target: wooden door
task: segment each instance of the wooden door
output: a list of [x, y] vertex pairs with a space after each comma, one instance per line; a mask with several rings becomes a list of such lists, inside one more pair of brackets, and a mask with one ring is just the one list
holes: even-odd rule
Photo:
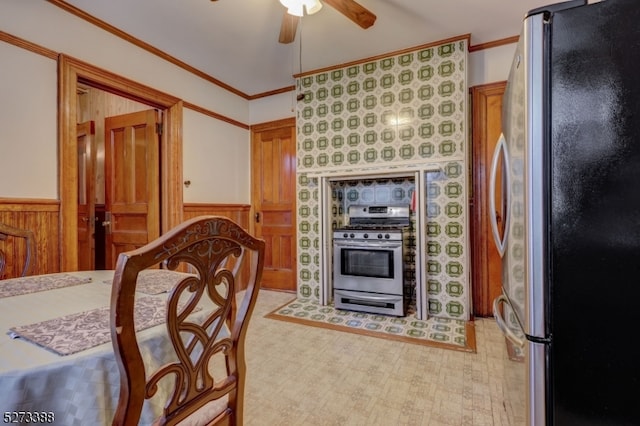
[[137, 248], [160, 236], [159, 226], [160, 220], [159, 213], [160, 201], [159, 138], [160, 120], [158, 111], [148, 110], [105, 118], [105, 192], [106, 226], [105, 245], [106, 259], [105, 264], [108, 269], [114, 269], [118, 255], [122, 252]]
[[[471, 231], [472, 247], [472, 287], [474, 316], [493, 316], [492, 307], [493, 301], [501, 292], [501, 278], [502, 261], [492, 237], [489, 213], [492, 209], [499, 211], [500, 200], [496, 200], [496, 206], [491, 206], [489, 201], [490, 169], [494, 149], [501, 133], [502, 98], [506, 87], [506, 82], [499, 82], [471, 88], [472, 103], [473, 183], [473, 194], [471, 198], [472, 227]], [[496, 186], [496, 194], [501, 194], [500, 190]], [[498, 186], [501, 181], [499, 175], [497, 181]], [[499, 216], [499, 220], [505, 219]]]
[[297, 287], [296, 236], [296, 160], [295, 119], [285, 119], [252, 127], [252, 194], [256, 236], [266, 241], [266, 253], [262, 281], [262, 288], [295, 292]]
[[87, 121], [77, 124], [78, 169], [78, 220], [77, 224], [78, 230], [78, 270], [91, 270], [95, 269], [95, 177], [96, 151], [94, 135], [95, 133], [95, 125], [94, 121]]

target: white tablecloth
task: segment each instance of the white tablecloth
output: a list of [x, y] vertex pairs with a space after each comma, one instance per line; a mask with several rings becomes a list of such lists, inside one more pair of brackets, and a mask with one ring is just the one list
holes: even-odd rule
[[[70, 273], [84, 277], [91, 277], [91, 283], [11, 297], [0, 298], [0, 413], [17, 411], [36, 412], [52, 412], [55, 417], [55, 424], [68, 426], [75, 425], [110, 425], [117, 404], [119, 384], [119, 375], [111, 342], [67, 356], [60, 356], [21, 338], [12, 339], [6, 332], [13, 326], [30, 324], [100, 307], [109, 306], [111, 286], [103, 281], [112, 279], [114, 271], [89, 271]], [[174, 359], [173, 350], [169, 339], [160, 337], [160, 331], [164, 324], [139, 332], [139, 338], [145, 363], [159, 365]], [[149, 424], [159, 415], [167, 397], [167, 390], [160, 389], [159, 393], [145, 404], [141, 424]], [[155, 297], [168, 297], [164, 294]]]

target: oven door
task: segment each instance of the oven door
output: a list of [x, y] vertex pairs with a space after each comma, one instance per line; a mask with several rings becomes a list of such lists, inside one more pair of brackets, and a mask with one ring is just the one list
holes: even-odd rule
[[334, 241], [334, 289], [403, 295], [403, 271], [402, 242], [364, 241], [360, 242], [351, 240], [343, 241]]

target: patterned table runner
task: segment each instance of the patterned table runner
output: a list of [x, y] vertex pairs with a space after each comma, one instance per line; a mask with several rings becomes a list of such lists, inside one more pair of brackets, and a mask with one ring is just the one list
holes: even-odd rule
[[14, 278], [0, 281], [0, 298], [17, 296], [37, 292], [72, 286], [91, 282], [91, 277], [82, 277], [66, 274], [50, 274], [46, 275], [42, 275]]
[[[11, 327], [9, 334], [14, 338], [21, 337], [53, 352], [59, 355], [68, 355], [106, 343], [111, 340], [110, 327], [109, 307], [103, 307], [33, 324], [15, 327]], [[142, 297], [136, 300], [134, 319], [136, 330], [140, 331], [165, 322], [166, 308], [166, 299], [161, 297]], [[196, 308], [195, 312], [202, 308]]]
[[[169, 292], [180, 281], [189, 276], [193, 276], [195, 275], [168, 270], [158, 269], [152, 270], [144, 270], [139, 273], [136, 291], [151, 295], [155, 295]], [[105, 280], [104, 282], [108, 284], [112, 284], [112, 280]]]

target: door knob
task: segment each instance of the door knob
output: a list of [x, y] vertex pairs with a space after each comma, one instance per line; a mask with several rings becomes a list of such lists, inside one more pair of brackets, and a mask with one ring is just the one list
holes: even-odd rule
[[102, 224], [103, 227], [106, 227], [111, 225], [111, 222], [109, 221], [103, 221]]

